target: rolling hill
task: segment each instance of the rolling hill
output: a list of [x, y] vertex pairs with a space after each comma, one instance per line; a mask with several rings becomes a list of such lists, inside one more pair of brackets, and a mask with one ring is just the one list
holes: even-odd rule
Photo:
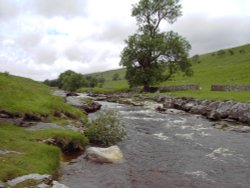
[[[192, 63], [193, 67], [194, 75], [191, 77], [183, 77], [180, 73], [170, 80], [164, 82], [159, 85], [162, 86], [177, 85], [188, 84], [199, 84], [202, 90], [198, 91], [193, 91], [177, 92], [167, 93], [172, 95], [192, 97], [198, 98], [219, 99], [231, 99], [241, 101], [250, 101], [249, 92], [211, 92], [210, 88], [212, 84], [244, 85], [250, 85], [250, 44], [245, 45], [232, 48], [224, 49], [214, 52], [202, 55], [199, 55], [199, 61]], [[116, 70], [97, 73], [92, 75], [104, 77], [106, 81], [103, 87], [110, 88], [115, 88], [119, 89], [128, 87], [128, 83], [124, 78], [125, 73], [125, 69], [120, 69]], [[122, 79], [117, 81], [112, 81], [112, 76], [116, 73], [118, 73]]]

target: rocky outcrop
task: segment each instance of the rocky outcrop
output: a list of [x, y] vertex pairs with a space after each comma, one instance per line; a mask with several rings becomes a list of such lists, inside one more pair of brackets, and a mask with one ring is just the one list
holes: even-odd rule
[[68, 92], [70, 93], [66, 93], [66, 97], [73, 96], [79, 96], [79, 94], [72, 92]]
[[89, 160], [93, 161], [97, 163], [120, 163], [124, 162], [124, 158], [122, 153], [118, 146], [112, 146], [108, 148], [90, 147], [86, 150], [86, 158]]
[[85, 98], [74, 97], [76, 96], [71, 96], [66, 98], [66, 102], [71, 105], [82, 109], [87, 113], [92, 113], [97, 111], [100, 110], [101, 106], [101, 104], [90, 99], [91, 100], [82, 100]]
[[47, 185], [51, 184], [53, 180], [52, 181], [52, 177], [51, 175], [47, 175], [33, 174], [28, 174], [30, 175], [26, 175], [18, 177], [14, 179], [8, 181], [7, 184], [12, 187], [13, 187], [19, 184], [28, 180], [35, 180], [37, 183], [37, 185], [43, 183], [47, 184]]
[[85, 147], [86, 146], [79, 141], [71, 138], [55, 137], [54, 137], [41, 141], [44, 143], [51, 145], [57, 146], [57, 147], [61, 148], [62, 152], [66, 154], [69, 154], [74, 153], [80, 151], [84, 151]]
[[84, 109], [85, 112], [88, 113], [92, 113], [97, 111], [100, 110], [102, 105], [100, 103], [93, 101], [92, 102], [84, 103], [81, 105], [81, 108]]
[[[250, 102], [244, 103], [227, 100], [228, 101], [219, 101], [201, 100], [190, 98], [183, 97], [181, 98], [166, 96], [137, 96], [137, 98], [134, 94], [128, 93], [124, 93], [120, 94], [110, 94], [106, 95], [102, 94], [102, 99], [106, 98], [107, 101], [128, 104], [132, 104], [127, 101], [137, 101], [138, 104], [143, 104], [145, 100], [152, 100], [163, 104], [163, 106], [156, 109], [158, 111], [162, 113], [168, 113], [174, 111], [166, 109], [175, 109], [184, 111], [190, 113], [202, 115], [212, 120], [216, 121], [223, 120], [223, 119], [237, 121], [243, 123], [250, 124]], [[95, 95], [96, 97], [99, 95]]]
[[204, 116], [208, 118], [209, 119], [213, 120], [230, 119], [244, 123], [250, 124], [250, 102], [246, 103], [235, 102], [231, 101], [217, 101], [199, 100], [184, 98], [174, 98], [166, 97], [163, 103], [164, 108], [174, 108], [180, 110], [181, 110], [195, 114], [199, 114]]
[[[51, 175], [46, 175], [48, 174], [43, 175], [37, 174], [31, 174], [27, 175], [21, 176], [7, 182], [8, 186], [13, 187], [17, 186], [20, 187], [19, 185], [22, 184], [22, 186], [26, 187], [25, 184], [26, 181], [33, 180], [33, 185], [31, 187], [44, 188], [68, 188], [68, 187], [58, 182], [59, 181], [54, 181]], [[0, 183], [0, 188], [1, 188], [1, 184]], [[28, 186], [30, 187], [30, 185]]]

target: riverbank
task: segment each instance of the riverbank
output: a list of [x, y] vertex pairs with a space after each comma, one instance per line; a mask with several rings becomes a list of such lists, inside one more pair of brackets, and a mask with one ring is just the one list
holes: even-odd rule
[[[0, 87], [1, 91], [0, 96], [0, 164], [1, 168], [0, 173], [0, 181], [4, 182], [20, 176], [37, 173], [42, 174], [50, 174], [55, 180], [60, 174], [60, 169], [63, 153], [68, 153], [80, 150], [84, 150], [89, 141], [80, 130], [85, 128], [87, 121], [87, 117], [83, 109], [77, 108], [65, 102], [63, 97], [53, 95], [52, 89], [38, 82], [25, 78], [14, 76], [8, 74], [0, 73]], [[30, 130], [26, 130], [30, 127], [36, 127], [38, 125], [44, 129], [40, 130], [38, 129]]]
[[163, 112], [169, 109], [175, 109], [184, 111], [193, 114], [198, 114], [203, 116], [211, 120], [215, 121], [224, 120], [240, 122], [245, 124], [250, 125], [250, 102], [237, 102], [229, 100], [223, 101], [206, 100], [202, 100], [191, 98], [182, 97], [162, 96], [148, 96], [129, 93], [113, 94], [99, 94], [89, 93], [90, 96], [95, 97], [99, 100], [104, 100], [112, 102], [116, 102], [126, 104], [131, 104], [135, 106], [138, 105], [143, 105], [145, 100], [151, 100], [160, 103], [164, 106], [155, 110]]

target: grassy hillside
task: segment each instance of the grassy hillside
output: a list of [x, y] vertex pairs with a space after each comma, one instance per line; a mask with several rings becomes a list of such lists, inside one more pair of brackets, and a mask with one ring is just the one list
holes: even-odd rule
[[64, 103], [62, 98], [52, 95], [52, 92], [50, 88], [40, 83], [34, 81], [30, 79], [14, 76], [2, 73], [0, 73], [0, 111], [5, 111], [13, 113], [17, 113], [21, 115], [21, 116], [26, 113], [47, 115], [52, 119], [54, 112], [68, 112], [72, 114], [77, 118], [82, 118], [86, 121], [86, 116], [79, 110], [68, 105], [69, 104]]
[[[70, 141], [74, 143], [80, 143], [83, 145], [89, 142], [82, 134], [66, 130], [54, 130], [52, 129], [40, 131], [27, 131], [20, 127], [15, 126], [8, 122], [6, 122], [4, 118], [0, 118], [0, 181], [6, 181], [15, 177], [32, 173], [50, 174], [55, 175], [57, 174], [60, 167], [61, 153], [59, 148], [42, 143], [41, 142], [42, 140], [50, 138], [57, 138], [65, 142]], [[82, 111], [64, 103], [63, 99], [59, 97], [53, 96], [50, 88], [42, 84], [29, 79], [13, 76], [6, 73], [0, 73], [0, 113], [7, 113], [17, 114], [22, 118], [26, 113], [38, 116], [42, 115], [47, 118], [42, 120], [48, 122], [61, 120], [53, 115], [57, 112], [71, 115], [67, 119], [65, 115], [63, 121], [68, 121], [72, 122], [81, 119], [86, 122], [86, 116]]]
[[[199, 91], [194, 91], [176, 92], [166, 93], [172, 95], [193, 97], [197, 98], [220, 99], [231, 99], [241, 101], [250, 101], [250, 96], [249, 92], [211, 92], [210, 88], [212, 84], [246, 85], [250, 85], [250, 44], [242, 46], [228, 49], [226, 49], [207, 54], [199, 56], [200, 62], [198, 63], [193, 63], [193, 67], [194, 75], [191, 77], [184, 77], [180, 74], [178, 74], [171, 80], [161, 83], [160, 86], [176, 85], [187, 84], [199, 84], [203, 88]], [[128, 87], [127, 80], [120, 80], [118, 81], [107, 81], [104, 85], [104, 87], [110, 87], [117, 88]], [[109, 71], [107, 72], [100, 73], [106, 80], [110, 80], [110, 76], [117, 72], [116, 71]], [[121, 78], [125, 73], [125, 69], [119, 69], [118, 71], [121, 75]]]

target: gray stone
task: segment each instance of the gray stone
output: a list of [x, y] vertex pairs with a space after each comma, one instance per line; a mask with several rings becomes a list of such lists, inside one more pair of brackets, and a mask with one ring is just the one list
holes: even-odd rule
[[68, 187], [67, 186], [56, 181], [53, 181], [52, 185], [53, 183], [52, 188], [70, 188]]
[[18, 184], [27, 180], [35, 180], [40, 181], [40, 183], [46, 182], [50, 182], [52, 180], [52, 176], [51, 175], [47, 175], [33, 174], [28, 174], [30, 175], [26, 175], [18, 177], [14, 179], [8, 181], [7, 184], [12, 187], [17, 185]]
[[22, 154], [19, 152], [15, 151], [1, 150], [0, 151], [0, 155], [14, 154]]
[[4, 183], [0, 181], [0, 188], [4, 188], [5, 187]]
[[86, 150], [86, 158], [92, 161], [99, 163], [122, 163], [124, 162], [124, 158], [122, 153], [118, 146], [112, 146], [108, 148], [90, 147]]

